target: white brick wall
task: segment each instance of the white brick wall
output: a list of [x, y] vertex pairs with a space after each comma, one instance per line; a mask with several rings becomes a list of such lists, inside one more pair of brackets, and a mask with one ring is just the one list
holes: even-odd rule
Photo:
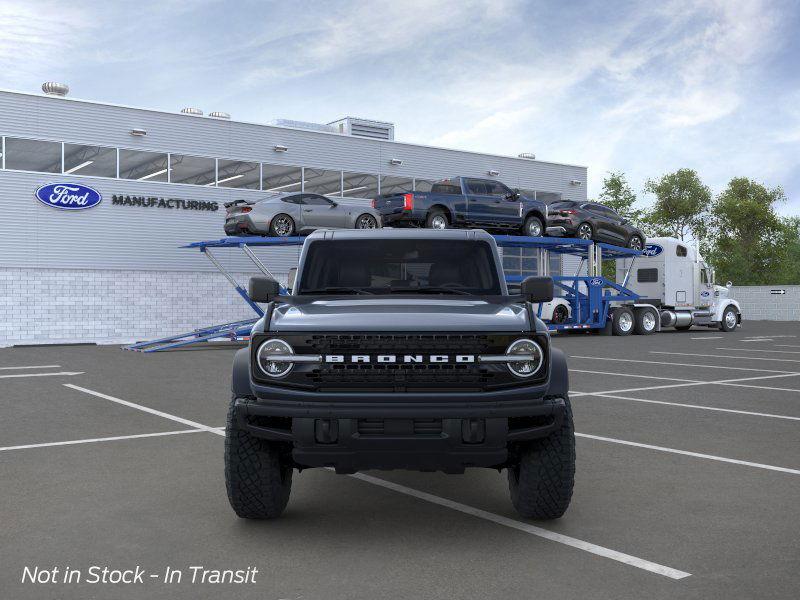
[[[21, 344], [74, 343], [82, 342], [119, 343], [162, 337], [209, 325], [251, 318], [257, 316], [221, 274], [204, 272], [32, 269], [0, 269], [0, 347]], [[234, 273], [235, 278], [245, 289], [251, 273]], [[285, 276], [275, 275], [285, 283]]]
[[[783, 285], [774, 285], [772, 286], [733, 286], [731, 295], [740, 303], [744, 320], [800, 321], [800, 286], [794, 285], [787, 286]], [[772, 294], [771, 290], [785, 290], [786, 294]]]

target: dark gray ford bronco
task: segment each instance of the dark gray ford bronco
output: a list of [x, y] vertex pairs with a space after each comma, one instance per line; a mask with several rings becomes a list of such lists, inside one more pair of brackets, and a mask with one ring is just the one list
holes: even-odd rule
[[233, 364], [233, 394], [226, 427], [225, 471], [228, 496], [235, 513], [244, 518], [277, 518], [288, 504], [294, 468], [329, 467], [342, 474], [371, 469], [405, 469], [462, 473], [466, 467], [507, 468], [512, 505], [526, 518], [551, 519], [560, 517], [569, 506], [574, 482], [575, 448], [572, 414], [568, 397], [568, 373], [564, 353], [551, 347], [548, 331], [533, 310], [532, 303], [552, 300], [552, 279], [530, 277], [522, 283], [520, 296], [509, 296], [494, 238], [482, 231], [384, 230], [318, 231], [306, 239], [291, 295], [279, 295], [278, 282], [261, 276], [250, 280], [250, 296], [266, 305], [265, 315], [253, 328], [249, 347], [238, 351]]

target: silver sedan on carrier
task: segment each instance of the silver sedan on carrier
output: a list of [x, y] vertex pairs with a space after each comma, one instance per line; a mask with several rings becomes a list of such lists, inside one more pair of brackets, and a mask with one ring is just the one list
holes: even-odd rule
[[225, 204], [227, 213], [224, 227], [226, 235], [260, 235], [282, 237], [305, 234], [321, 228], [373, 229], [381, 226], [380, 213], [368, 205], [346, 204], [318, 194], [293, 192], [272, 194], [262, 199], [254, 200], [238, 200]]

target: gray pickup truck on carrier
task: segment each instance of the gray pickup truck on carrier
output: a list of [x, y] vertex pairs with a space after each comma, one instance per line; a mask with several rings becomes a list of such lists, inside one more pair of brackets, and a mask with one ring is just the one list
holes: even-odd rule
[[253, 328], [249, 346], [236, 352], [233, 368], [232, 394], [226, 430], [225, 472], [228, 497], [236, 514], [247, 519], [279, 517], [288, 503], [294, 469], [329, 467], [342, 474], [371, 469], [404, 469], [461, 473], [468, 467], [507, 469], [511, 500], [521, 516], [540, 519], [560, 518], [571, 501], [575, 466], [575, 441], [568, 391], [568, 373], [564, 353], [551, 347], [549, 333], [531, 305], [552, 299], [552, 279], [532, 277], [523, 282], [518, 297], [508, 293], [495, 240], [483, 231], [380, 230], [324, 231], [311, 234], [305, 241], [291, 295], [280, 295], [278, 282], [262, 276], [250, 280], [250, 297], [266, 304], [265, 315]]

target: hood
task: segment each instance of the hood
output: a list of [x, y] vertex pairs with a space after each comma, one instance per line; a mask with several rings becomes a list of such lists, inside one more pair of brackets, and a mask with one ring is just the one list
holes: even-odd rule
[[730, 292], [729, 288], [725, 286], [715, 285], [714, 288], [716, 297], [724, 298], [728, 297]]
[[342, 332], [381, 331], [492, 331], [498, 332], [529, 331], [527, 312], [523, 305], [511, 302], [506, 298], [500, 300], [457, 298], [429, 298], [394, 296], [387, 298], [375, 298], [360, 296], [356, 298], [318, 298], [305, 300], [294, 296], [291, 303], [275, 306], [269, 330], [277, 332], [302, 331], [338, 331]]

